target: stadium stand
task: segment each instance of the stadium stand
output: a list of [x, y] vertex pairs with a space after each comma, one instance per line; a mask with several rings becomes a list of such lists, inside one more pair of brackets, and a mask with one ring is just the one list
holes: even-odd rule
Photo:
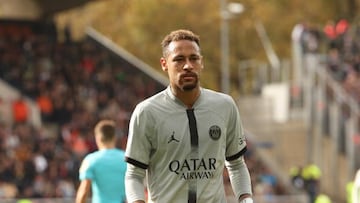
[[[254, 75], [256, 82], [250, 79], [246, 82], [255, 84], [250, 86], [250, 94], [246, 96], [242, 95], [238, 101], [244, 123], [261, 157], [278, 177], [282, 182], [289, 183], [290, 172], [294, 167], [305, 168], [314, 164], [320, 171], [320, 176], [316, 175], [318, 180], [316, 194], [324, 193], [330, 197], [333, 202], [345, 202], [347, 187], [354, 177], [354, 173], [360, 166], [359, 112], [359, 75], [358, 71], [359, 41], [359, 25], [355, 23], [348, 23], [344, 18], [323, 26], [327, 28], [322, 30], [317, 26], [313, 26], [309, 23], [300, 23], [294, 26], [292, 37], [292, 49], [293, 53], [291, 67], [286, 64], [284, 59], [280, 70], [275, 70], [268, 66], [254, 60], [241, 62], [239, 78], [243, 75]], [[279, 95], [281, 86], [287, 86], [289, 100], [280, 105], [283, 101], [268, 95]], [[283, 119], [277, 119], [275, 115], [279, 113], [289, 113]], [[301, 177], [303, 182], [307, 176], [305, 172], [305, 177]], [[289, 111], [282, 111], [287, 107]], [[265, 74], [269, 72], [270, 77]]]
[[[256, 126], [251, 128], [251, 122], [246, 118], [248, 124], [246, 126], [250, 127], [254, 134], [258, 136], [264, 133], [265, 137], [260, 137], [260, 141], [269, 141], [273, 144], [275, 161], [280, 168], [280, 173], [284, 174], [291, 168], [296, 166], [305, 167], [314, 163], [320, 169], [321, 175], [319, 182], [318, 194], [323, 192], [330, 196], [333, 202], [345, 202], [347, 186], [354, 176], [355, 171], [360, 167], [359, 156], [360, 149], [359, 140], [359, 101], [358, 96], [360, 91], [358, 73], [359, 39], [358, 24], [352, 24], [343, 19], [325, 25], [324, 31], [306, 23], [302, 23], [295, 26], [293, 36], [293, 66], [295, 74], [293, 81], [290, 81], [292, 86], [289, 90], [291, 97], [290, 106], [291, 110], [289, 120], [282, 125], [262, 121], [261, 116], [252, 116], [247, 114]], [[256, 127], [263, 123], [267, 124], [264, 131]], [[241, 99], [240, 107], [246, 107], [246, 99]], [[256, 102], [256, 106], [263, 106], [264, 101]], [[267, 109], [263, 109], [260, 113], [270, 111]], [[249, 101], [255, 104], [256, 99]], [[272, 153], [268, 149], [266, 153]]]
[[[3, 30], [0, 43], [1, 67], [1, 78], [19, 91], [18, 98], [11, 100], [6, 95], [2, 95], [2, 106], [6, 107], [14, 105], [21, 111], [15, 115], [20, 115], [19, 119], [10, 115], [1, 118], [14, 118], [9, 122], [3, 121], [1, 127], [2, 161], [0, 173], [2, 181], [9, 184], [13, 190], [12, 194], [3, 194], [4, 197], [73, 197], [77, 179], [77, 173], [79, 162], [85, 154], [94, 150], [95, 145], [90, 127], [100, 118], [111, 118], [116, 120], [118, 124], [119, 134], [123, 138], [123, 142], [118, 145], [124, 148], [128, 118], [135, 104], [144, 98], [164, 88], [163, 84], [156, 81], [125, 60], [119, 57], [90, 38], [85, 39], [80, 42], [66, 41], [61, 43], [56, 40], [56, 32], [53, 25], [49, 26], [43, 22], [3, 21], [0, 26]], [[27, 118], [26, 103], [16, 102], [24, 97], [37, 104], [40, 110], [41, 120], [41, 126], [37, 129]]]

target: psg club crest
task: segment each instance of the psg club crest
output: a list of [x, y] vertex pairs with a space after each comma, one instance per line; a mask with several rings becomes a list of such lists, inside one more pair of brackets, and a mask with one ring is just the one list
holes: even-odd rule
[[214, 140], [218, 140], [221, 136], [221, 128], [219, 126], [215, 125], [214, 125], [212, 126], [211, 126], [209, 130], [209, 134], [210, 138]]

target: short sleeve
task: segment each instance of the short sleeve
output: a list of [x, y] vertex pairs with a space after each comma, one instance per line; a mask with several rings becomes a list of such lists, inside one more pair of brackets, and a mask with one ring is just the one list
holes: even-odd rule
[[79, 179], [82, 180], [88, 179], [92, 180], [94, 176], [91, 167], [90, 155], [86, 156], [82, 162], [80, 167], [79, 170]]
[[150, 112], [145, 111], [141, 106], [137, 106], [134, 111], [131, 117], [129, 125], [129, 134], [125, 153], [125, 157], [127, 162], [144, 169], [148, 168], [149, 158], [150, 160], [151, 144], [150, 136], [152, 133], [153, 129], [151, 128], [152, 124], [152, 119], [150, 119]]
[[244, 154], [246, 150], [246, 143], [245, 136], [242, 124], [240, 117], [239, 111], [234, 101], [232, 99], [232, 103], [228, 119], [227, 129], [226, 152], [226, 160], [229, 161], [233, 160], [238, 158]]

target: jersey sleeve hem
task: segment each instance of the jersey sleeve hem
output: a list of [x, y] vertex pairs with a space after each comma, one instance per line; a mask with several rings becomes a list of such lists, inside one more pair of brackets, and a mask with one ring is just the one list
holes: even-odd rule
[[129, 163], [135, 166], [143, 169], [147, 169], [148, 167], [148, 165], [133, 159], [128, 157], [125, 157], [125, 161], [128, 163]]
[[231, 161], [236, 159], [243, 155], [244, 155], [247, 150], [247, 149], [246, 145], [242, 150], [234, 155], [227, 157], [226, 156], [226, 161]]

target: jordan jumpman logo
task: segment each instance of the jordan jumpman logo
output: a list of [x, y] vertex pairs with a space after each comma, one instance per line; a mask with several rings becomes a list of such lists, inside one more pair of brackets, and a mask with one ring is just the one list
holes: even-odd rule
[[180, 141], [176, 139], [174, 135], [175, 134], [174, 130], [173, 133], [172, 133], [170, 138], [168, 142], [169, 143], [173, 141], [178, 142]]

